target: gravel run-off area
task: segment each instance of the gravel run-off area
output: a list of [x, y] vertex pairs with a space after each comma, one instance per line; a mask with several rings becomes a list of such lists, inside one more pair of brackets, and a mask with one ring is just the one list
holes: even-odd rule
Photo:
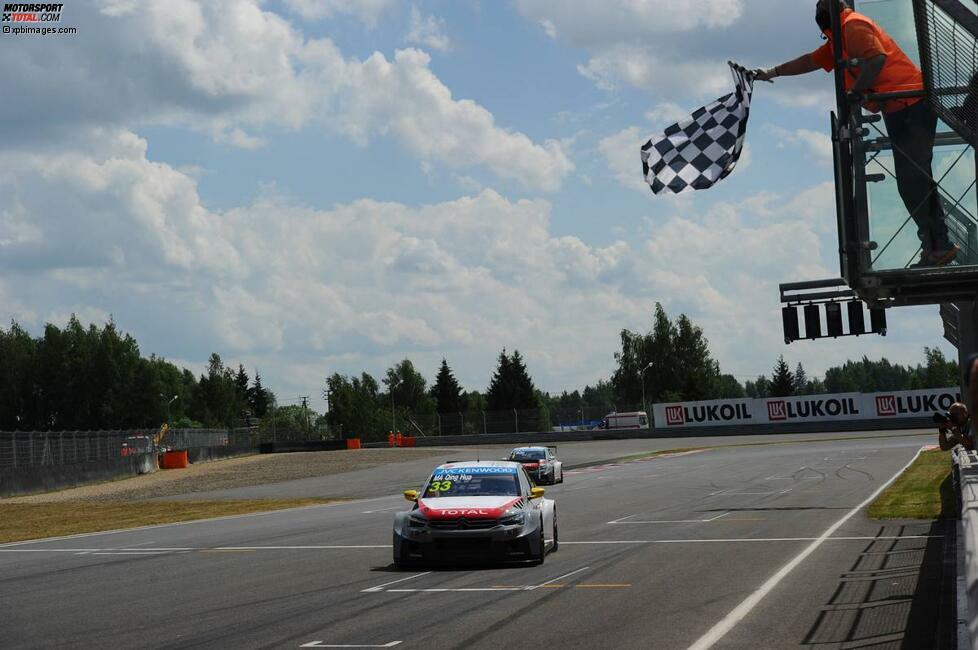
[[444, 456], [447, 451], [443, 448], [430, 448], [414, 449], [397, 448], [393, 449], [371, 449], [271, 454], [261, 454], [195, 464], [184, 470], [161, 470], [156, 473], [48, 493], [0, 499], [0, 503], [51, 503], [72, 501], [93, 502], [132, 501], [281, 482], [327, 475], [369, 468], [386, 464]]

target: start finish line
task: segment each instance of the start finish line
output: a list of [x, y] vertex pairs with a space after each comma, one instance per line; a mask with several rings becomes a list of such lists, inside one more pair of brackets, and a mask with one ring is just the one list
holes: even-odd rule
[[953, 387], [937, 389], [873, 393], [824, 394], [776, 398], [750, 398], [655, 404], [652, 409], [658, 427], [670, 428], [777, 423], [890, 418], [924, 416], [946, 411], [952, 403], [961, 400], [960, 389]]

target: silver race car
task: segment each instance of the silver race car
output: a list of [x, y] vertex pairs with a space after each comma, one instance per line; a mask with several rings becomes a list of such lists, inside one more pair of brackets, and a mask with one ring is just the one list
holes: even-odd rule
[[536, 484], [548, 484], [563, 483], [562, 463], [556, 458], [556, 446], [534, 446], [532, 447], [519, 447], [512, 450], [508, 460], [520, 463]]
[[405, 498], [416, 503], [412, 510], [395, 514], [393, 533], [393, 558], [395, 566], [399, 568], [420, 563], [432, 563], [451, 558], [472, 561], [499, 561], [528, 560], [541, 565], [548, 551], [556, 551], [558, 546], [556, 508], [554, 500], [543, 498], [544, 488], [535, 487], [519, 463], [504, 461], [449, 462], [436, 468], [419, 493], [413, 490], [404, 491]]

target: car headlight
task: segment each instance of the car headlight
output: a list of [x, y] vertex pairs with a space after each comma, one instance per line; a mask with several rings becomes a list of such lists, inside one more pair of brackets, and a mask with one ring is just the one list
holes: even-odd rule
[[524, 510], [515, 508], [506, 511], [498, 521], [499, 524], [504, 525], [511, 525], [522, 524], [524, 520]]

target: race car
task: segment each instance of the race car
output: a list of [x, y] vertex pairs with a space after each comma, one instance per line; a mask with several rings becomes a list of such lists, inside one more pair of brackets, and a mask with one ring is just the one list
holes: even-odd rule
[[556, 505], [553, 500], [543, 498], [544, 488], [535, 487], [520, 464], [507, 461], [471, 461], [442, 464], [435, 469], [420, 492], [408, 489], [403, 496], [415, 504], [412, 510], [395, 514], [393, 533], [393, 559], [395, 567], [402, 568], [421, 563], [428, 564], [450, 559], [474, 561], [529, 561], [542, 565], [548, 551], [556, 551], [558, 546]]
[[535, 446], [537, 447], [519, 447], [511, 450], [508, 460], [520, 463], [537, 484], [554, 484], [563, 482], [562, 462], [556, 459], [556, 447]]

